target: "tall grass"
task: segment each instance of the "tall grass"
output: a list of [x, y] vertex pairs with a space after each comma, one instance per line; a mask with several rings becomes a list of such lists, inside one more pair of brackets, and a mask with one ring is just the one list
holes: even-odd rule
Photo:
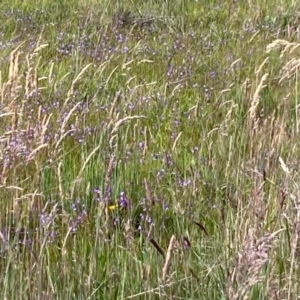
[[37, 6], [35, 1], [1, 1], [0, 48], [0, 274], [0, 297], [4, 299], [297, 299], [299, 292], [299, 229], [300, 219], [298, 167], [299, 103], [299, 35], [297, 5], [288, 2], [236, 1], [219, 2], [181, 1], [43, 1]]

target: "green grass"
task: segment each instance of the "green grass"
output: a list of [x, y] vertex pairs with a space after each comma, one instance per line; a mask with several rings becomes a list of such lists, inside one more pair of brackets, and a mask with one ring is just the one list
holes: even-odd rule
[[[232, 2], [179, 0], [175, 1], [43, 1], [37, 6], [35, 1], [1, 1], [0, 48], [0, 243], [1, 247], [0, 264], [0, 297], [6, 299], [296, 299], [298, 295], [299, 258], [298, 251], [300, 214], [298, 169], [299, 103], [298, 61], [299, 57], [297, 4], [285, 2], [266, 1]], [[269, 51], [270, 44], [277, 40], [277, 46]], [[169, 247], [172, 236], [175, 241], [173, 247]]]

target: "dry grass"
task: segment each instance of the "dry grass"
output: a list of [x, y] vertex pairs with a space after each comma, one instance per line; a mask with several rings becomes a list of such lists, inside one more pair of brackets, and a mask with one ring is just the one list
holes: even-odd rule
[[267, 275], [261, 273], [263, 268], [265, 267], [267, 263], [272, 264], [270, 260], [269, 253], [274, 248], [274, 240], [278, 233], [283, 230], [280, 230], [271, 234], [268, 233], [258, 239], [255, 233], [255, 229], [250, 228], [248, 231], [242, 246], [241, 252], [237, 254], [237, 256], [231, 270], [228, 269], [226, 286], [227, 294], [229, 299], [250, 299], [251, 288], [258, 283], [263, 281]]

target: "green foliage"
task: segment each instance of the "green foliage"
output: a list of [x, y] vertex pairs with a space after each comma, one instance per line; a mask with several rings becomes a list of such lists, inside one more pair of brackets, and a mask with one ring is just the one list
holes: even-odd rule
[[[7, 299], [295, 299], [298, 295], [298, 225], [300, 221], [298, 167], [299, 103], [298, 62], [299, 56], [297, 7], [285, 2], [279, 7], [275, 1], [160, 1], [79, 1], [47, 1], [1, 1], [0, 8], [0, 72], [0, 280], [3, 284], [0, 297]], [[175, 235], [175, 244], [169, 246]]]

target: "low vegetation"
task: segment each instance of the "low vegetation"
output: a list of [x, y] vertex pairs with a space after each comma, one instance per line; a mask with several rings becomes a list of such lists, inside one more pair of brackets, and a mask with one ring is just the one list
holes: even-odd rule
[[300, 55], [298, 6], [290, 1], [279, 3], [272, 1], [199, 1], [185, 0], [163, 1], [91, 1], [72, 0], [66, 1], [13, 1], [3, 0], [0, 5], [0, 190], [0, 299], [294, 299], [298, 298], [300, 209], [299, 168], [299, 79]]

